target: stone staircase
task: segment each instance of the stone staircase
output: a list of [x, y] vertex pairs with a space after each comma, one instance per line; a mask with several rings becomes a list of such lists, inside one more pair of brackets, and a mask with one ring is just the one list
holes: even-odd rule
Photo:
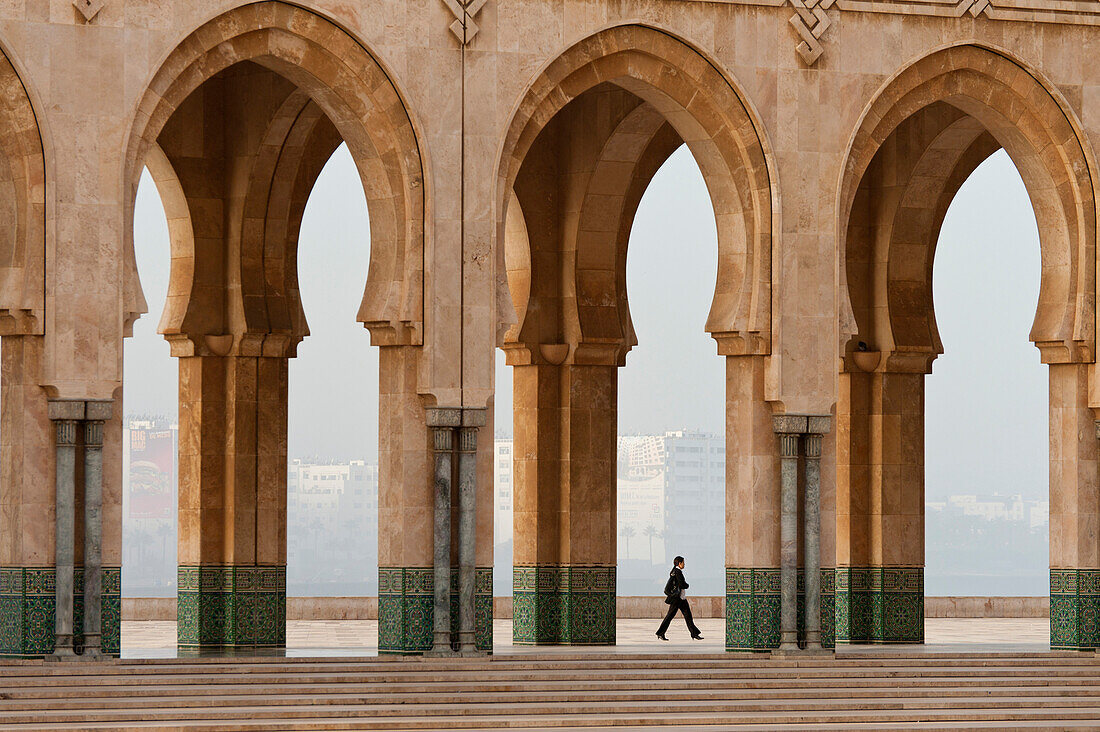
[[636, 730], [663, 727], [749, 730], [958, 729], [1100, 729], [1100, 660], [1092, 654], [910, 654], [885, 650], [816, 658], [689, 654], [674, 656], [609, 654], [599, 651], [514, 654], [484, 659], [252, 659], [132, 660], [98, 663], [11, 662], [0, 665], [0, 730], [68, 729], [282, 730], [391, 729], [395, 730], [558, 729], [610, 728]]

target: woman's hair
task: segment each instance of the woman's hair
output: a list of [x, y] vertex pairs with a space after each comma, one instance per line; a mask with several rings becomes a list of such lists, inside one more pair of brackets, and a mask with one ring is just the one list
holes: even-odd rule
[[678, 566], [679, 564], [684, 562], [684, 557], [680, 556], [676, 556], [673, 561], [673, 566]]

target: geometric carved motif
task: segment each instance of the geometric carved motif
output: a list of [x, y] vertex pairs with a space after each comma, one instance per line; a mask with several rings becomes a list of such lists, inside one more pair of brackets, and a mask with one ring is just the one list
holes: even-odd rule
[[283, 648], [286, 643], [286, 566], [191, 565], [178, 567], [177, 630], [179, 649], [184, 652], [198, 652], [208, 649], [245, 648]]
[[488, 0], [443, 0], [444, 4], [450, 9], [455, 18], [449, 28], [463, 46], [467, 45], [476, 36], [480, 29], [475, 21], [475, 17]]
[[[55, 637], [55, 571], [53, 567], [0, 567], [0, 657], [21, 658], [39, 658], [53, 652]], [[121, 568], [104, 566], [102, 570], [101, 636], [101, 652], [118, 657], [120, 650], [121, 582]], [[78, 653], [82, 651], [83, 641], [81, 630], [83, 622], [83, 567], [75, 567], [74, 572], [74, 648]]]
[[104, 5], [104, 0], [73, 0], [73, 4], [80, 12], [84, 18], [85, 22], [91, 22]]
[[[378, 648], [380, 654], [421, 655], [432, 647], [434, 614], [434, 569], [429, 567], [380, 567], [378, 601]], [[475, 646], [479, 652], [492, 653], [493, 586], [492, 568], [478, 566], [475, 570]], [[454, 650], [458, 650], [459, 613], [458, 600], [458, 570], [452, 567], [450, 601], [451, 628]]]
[[923, 567], [865, 567], [837, 567], [836, 572], [836, 620], [837, 642], [843, 644], [859, 644], [924, 643], [924, 610]]
[[513, 642], [520, 645], [614, 645], [616, 640], [616, 567], [603, 565], [561, 565], [542, 564], [513, 567]]
[[[824, 51], [821, 40], [826, 31], [831, 27], [832, 21], [825, 11], [834, 5], [835, 0], [787, 0], [797, 12], [789, 21], [802, 40], [796, 48], [806, 65], [813, 66]], [[957, 18], [967, 13], [976, 18], [991, 7], [991, 0], [957, 0], [953, 13]]]
[[1052, 649], [1085, 650], [1100, 648], [1100, 570], [1090, 569], [1050, 569], [1050, 644]]
[[802, 39], [796, 49], [806, 64], [812, 66], [822, 54], [824, 49], [820, 40], [832, 23], [826, 12], [833, 4], [835, 0], [787, 0], [795, 9], [797, 13], [788, 20]]
[[[781, 571], [777, 568], [744, 568], [726, 567], [726, 626], [725, 649], [734, 652], [766, 652], [778, 648], [780, 643]], [[835, 574], [832, 568], [821, 568], [820, 616], [821, 642], [822, 648], [833, 648], [835, 644]], [[803, 574], [799, 572], [797, 586], [797, 623], [800, 636], [804, 636], [805, 625], [804, 583]]]

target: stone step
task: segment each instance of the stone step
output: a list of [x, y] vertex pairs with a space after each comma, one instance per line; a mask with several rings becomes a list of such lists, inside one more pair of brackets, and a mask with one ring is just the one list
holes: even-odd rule
[[464, 714], [509, 710], [531, 714], [549, 713], [562, 703], [578, 704], [585, 709], [600, 707], [611, 709], [677, 709], [691, 712], [708, 710], [734, 713], [782, 708], [790, 710], [895, 709], [918, 707], [941, 709], [964, 707], [980, 709], [1100, 707], [1100, 691], [1086, 695], [1062, 689], [1040, 693], [1019, 689], [1003, 695], [976, 695], [955, 690], [938, 689], [914, 693], [853, 693], [831, 696], [811, 692], [798, 695], [787, 693], [732, 695], [728, 692], [716, 691], [695, 695], [678, 695], [674, 700], [652, 693], [627, 692], [616, 695], [578, 691], [551, 694], [518, 692], [511, 696], [431, 695], [371, 695], [310, 693], [272, 697], [215, 693], [203, 697], [137, 696], [129, 698], [0, 701], [0, 712], [9, 720], [35, 717], [34, 712], [121, 712], [154, 708], [160, 714], [197, 708], [342, 706], [371, 707], [379, 715], [401, 715], [414, 706], [424, 714], [443, 714], [461, 709]]
[[[580, 692], [573, 681], [541, 682], [536, 686], [528, 683], [475, 681], [459, 683], [441, 682], [434, 684], [313, 684], [300, 680], [278, 687], [258, 686], [251, 684], [181, 685], [161, 685], [137, 684], [109, 688], [82, 686], [58, 686], [0, 689], [0, 707], [17, 702], [57, 704], [59, 700], [108, 699], [125, 699], [129, 694], [151, 699], [156, 696], [202, 699], [212, 694], [260, 697], [304, 695], [332, 696], [349, 695], [380, 695], [398, 698], [427, 699], [446, 698], [449, 694], [468, 699], [471, 694], [484, 694], [502, 697], [527, 696], [572, 698], [575, 694], [623, 694], [664, 698], [668, 696], [670, 680], [666, 678], [643, 683], [623, 682], [586, 683]], [[1046, 676], [1029, 678], [1006, 677], [1003, 684], [960, 684], [959, 678], [869, 679], [857, 686], [844, 679], [827, 679], [802, 683], [770, 679], [732, 683], [722, 680], [698, 681], [675, 688], [677, 695], [686, 697], [713, 694], [787, 695], [791, 697], [834, 698], [858, 693], [864, 696], [972, 695], [976, 688], [991, 696], [1053, 696], [1061, 694], [1100, 695], [1100, 679], [1064, 679]]]
[[235, 724], [239, 728], [246, 723], [267, 721], [281, 723], [284, 729], [313, 729], [324, 720], [342, 720], [346, 728], [373, 729], [495, 729], [536, 726], [543, 728], [569, 727], [672, 726], [721, 724], [734, 728], [740, 725], [770, 725], [813, 724], [929, 722], [1032, 722], [1036, 721], [1057, 722], [1060, 729], [1066, 721], [1097, 723], [1100, 718], [1100, 706], [1082, 707], [1005, 708], [961, 707], [946, 709], [918, 706], [901, 709], [787, 710], [738, 712], [735, 717], [727, 710], [670, 711], [636, 710], [622, 711], [612, 708], [595, 707], [572, 713], [562, 713], [560, 707], [550, 713], [531, 715], [518, 710], [500, 714], [426, 715], [418, 708], [400, 716], [380, 716], [375, 707], [343, 706], [245, 707], [208, 709], [201, 720], [179, 714], [154, 712], [132, 713], [115, 712], [109, 715], [56, 713], [39, 715], [34, 718], [6, 715], [0, 722], [0, 730], [25, 730], [32, 726], [68, 724], [78, 729], [94, 724], [113, 723], [122, 727], [142, 722], [174, 728], [187, 721], [200, 721], [206, 724]]

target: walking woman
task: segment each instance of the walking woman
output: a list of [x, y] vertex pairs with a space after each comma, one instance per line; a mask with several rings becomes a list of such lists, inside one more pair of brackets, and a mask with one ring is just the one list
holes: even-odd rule
[[665, 634], [677, 611], [681, 612], [686, 622], [692, 640], [703, 640], [703, 637], [693, 621], [692, 614], [686, 596], [686, 591], [689, 586], [685, 579], [682, 571], [685, 565], [685, 560], [681, 555], [674, 558], [674, 564], [664, 590], [666, 597], [665, 603], [670, 606], [668, 612], [656, 633], [657, 637], [661, 640], [667, 641]]

